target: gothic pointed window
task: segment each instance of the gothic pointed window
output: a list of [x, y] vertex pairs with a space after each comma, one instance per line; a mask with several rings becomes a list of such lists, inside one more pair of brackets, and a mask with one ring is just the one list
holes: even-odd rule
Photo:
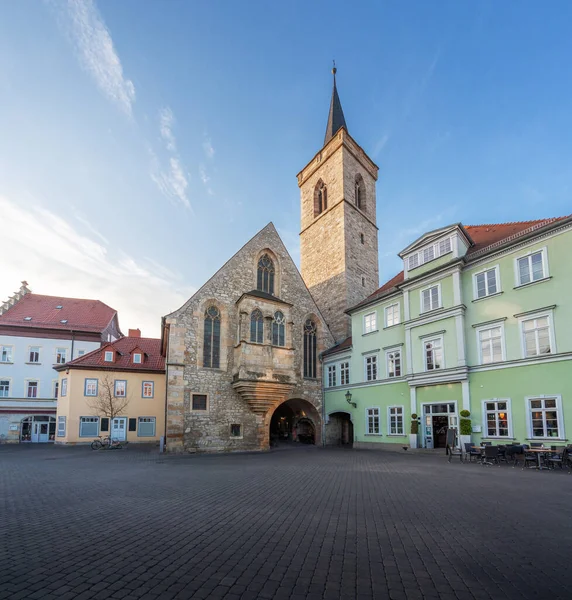
[[355, 178], [354, 187], [354, 199], [356, 207], [362, 210], [365, 210], [365, 185], [362, 176], [358, 173]]
[[325, 184], [320, 180], [316, 186], [315, 190], [314, 207], [314, 216], [319, 215], [327, 209], [327, 188]]
[[316, 350], [317, 346], [316, 341], [316, 334], [317, 332], [316, 325], [310, 318], [305, 322], [304, 329], [304, 354], [303, 358], [304, 364], [304, 378], [316, 378], [317, 374], [316, 367]]
[[268, 254], [264, 254], [258, 261], [257, 274], [257, 290], [265, 292], [274, 295], [274, 288], [275, 270], [274, 263]]
[[272, 325], [272, 345], [281, 347], [285, 346], [285, 318], [283, 312], [277, 311], [274, 315], [274, 319]]
[[264, 321], [262, 313], [259, 309], [255, 309], [251, 314], [250, 337], [250, 341], [257, 343], [263, 343], [263, 339]]
[[220, 368], [220, 329], [221, 317], [219, 309], [215, 306], [211, 306], [206, 309], [204, 317], [204, 333], [203, 356], [203, 366], [211, 368]]

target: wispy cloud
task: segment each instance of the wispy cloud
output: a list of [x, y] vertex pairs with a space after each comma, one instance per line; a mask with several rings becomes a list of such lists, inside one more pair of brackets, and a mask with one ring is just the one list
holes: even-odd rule
[[208, 159], [213, 159], [215, 154], [215, 150], [212, 144], [210, 137], [206, 134], [205, 133], [203, 144], [203, 148], [205, 155]]
[[159, 264], [155, 260], [137, 259], [103, 241], [104, 237], [96, 233], [98, 240], [79, 232], [70, 221], [36, 204], [30, 206], [18, 200], [0, 196], [0, 212], [3, 224], [3, 240], [11, 248], [11, 259], [3, 263], [0, 295], [5, 298], [20, 280], [26, 279], [33, 290], [38, 293], [100, 299], [118, 310], [122, 329], [141, 327], [145, 336], [158, 336], [160, 331], [160, 317], [176, 309], [194, 292], [193, 288], [183, 285], [180, 276]]
[[374, 147], [372, 155], [373, 159], [374, 158], [381, 152], [389, 140], [390, 137], [389, 134], [384, 134], [377, 142]]
[[199, 167], [199, 174], [201, 181], [206, 189], [207, 193], [212, 196], [213, 194], [214, 196], [214, 191], [212, 189], [209, 184], [210, 180], [210, 176], [207, 174], [207, 170], [204, 164], [200, 164]]
[[136, 94], [133, 82], [124, 76], [122, 64], [115, 49], [111, 35], [104, 22], [93, 0], [50, 0], [51, 4], [59, 11], [60, 21], [64, 26], [76, 49], [78, 59], [82, 67], [89, 73], [102, 93], [126, 114], [131, 117]]
[[149, 147], [151, 159], [151, 177], [163, 194], [169, 198], [181, 203], [186, 208], [190, 209], [191, 205], [187, 194], [189, 176], [183, 166], [177, 147], [176, 139], [173, 131], [176, 121], [174, 114], [170, 107], [164, 107], [159, 112], [159, 122], [160, 136], [167, 155], [164, 167], [155, 152]]

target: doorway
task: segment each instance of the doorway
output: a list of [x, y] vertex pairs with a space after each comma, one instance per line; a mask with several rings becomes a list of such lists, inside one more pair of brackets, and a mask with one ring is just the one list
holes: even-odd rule
[[42, 443], [53, 442], [55, 439], [56, 422], [55, 417], [44, 415], [37, 415], [24, 418], [21, 422], [20, 435], [20, 442]]
[[321, 442], [320, 429], [320, 417], [315, 407], [307, 401], [300, 399], [291, 399], [279, 405], [269, 417], [268, 427], [270, 447], [278, 447], [296, 446], [300, 444], [317, 445]]
[[450, 428], [458, 428], [458, 419], [456, 409], [457, 404], [455, 400], [441, 403], [427, 404], [422, 404], [423, 418], [423, 447], [428, 448], [446, 448], [447, 430]]
[[449, 423], [448, 417], [444, 415], [432, 415], [433, 439], [433, 448], [445, 448], [446, 446], [447, 431]]
[[31, 440], [34, 443], [43, 443], [49, 441], [49, 424], [45, 422], [33, 422]]
[[111, 437], [113, 440], [124, 441], [126, 440], [126, 430], [127, 418], [123, 417], [117, 417], [112, 420], [111, 433]]
[[344, 412], [337, 412], [329, 414], [326, 426], [326, 445], [336, 445], [348, 447], [353, 447], [354, 431], [353, 423], [349, 414]]

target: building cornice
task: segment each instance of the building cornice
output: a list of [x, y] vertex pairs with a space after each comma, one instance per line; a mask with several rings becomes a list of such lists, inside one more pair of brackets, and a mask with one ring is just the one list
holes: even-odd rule
[[572, 360], [572, 352], [564, 352], [562, 353], [544, 355], [531, 358], [518, 359], [483, 365], [469, 366], [469, 373], [477, 372], [490, 371], [518, 367], [531, 366], [548, 363]]
[[468, 380], [468, 368], [464, 366], [447, 369], [441, 369], [430, 372], [424, 372], [414, 373], [407, 376], [407, 381], [410, 387], [414, 387], [428, 385], [437, 385], [443, 383], [452, 383]]
[[427, 314], [425, 314], [405, 322], [404, 323], [406, 330], [423, 325], [432, 323], [446, 318], [460, 316], [464, 316], [466, 308], [467, 307], [463, 304], [448, 308], [443, 308], [434, 310]]

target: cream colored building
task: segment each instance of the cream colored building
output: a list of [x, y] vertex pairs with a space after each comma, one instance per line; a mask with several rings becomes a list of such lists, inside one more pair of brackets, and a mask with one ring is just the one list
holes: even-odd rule
[[161, 355], [161, 343], [160, 339], [140, 338], [140, 330], [129, 330], [129, 335], [59, 367], [59, 393], [55, 442], [66, 444], [90, 443], [99, 435], [133, 443], [157, 442], [164, 433], [165, 413], [165, 372], [164, 359]]

